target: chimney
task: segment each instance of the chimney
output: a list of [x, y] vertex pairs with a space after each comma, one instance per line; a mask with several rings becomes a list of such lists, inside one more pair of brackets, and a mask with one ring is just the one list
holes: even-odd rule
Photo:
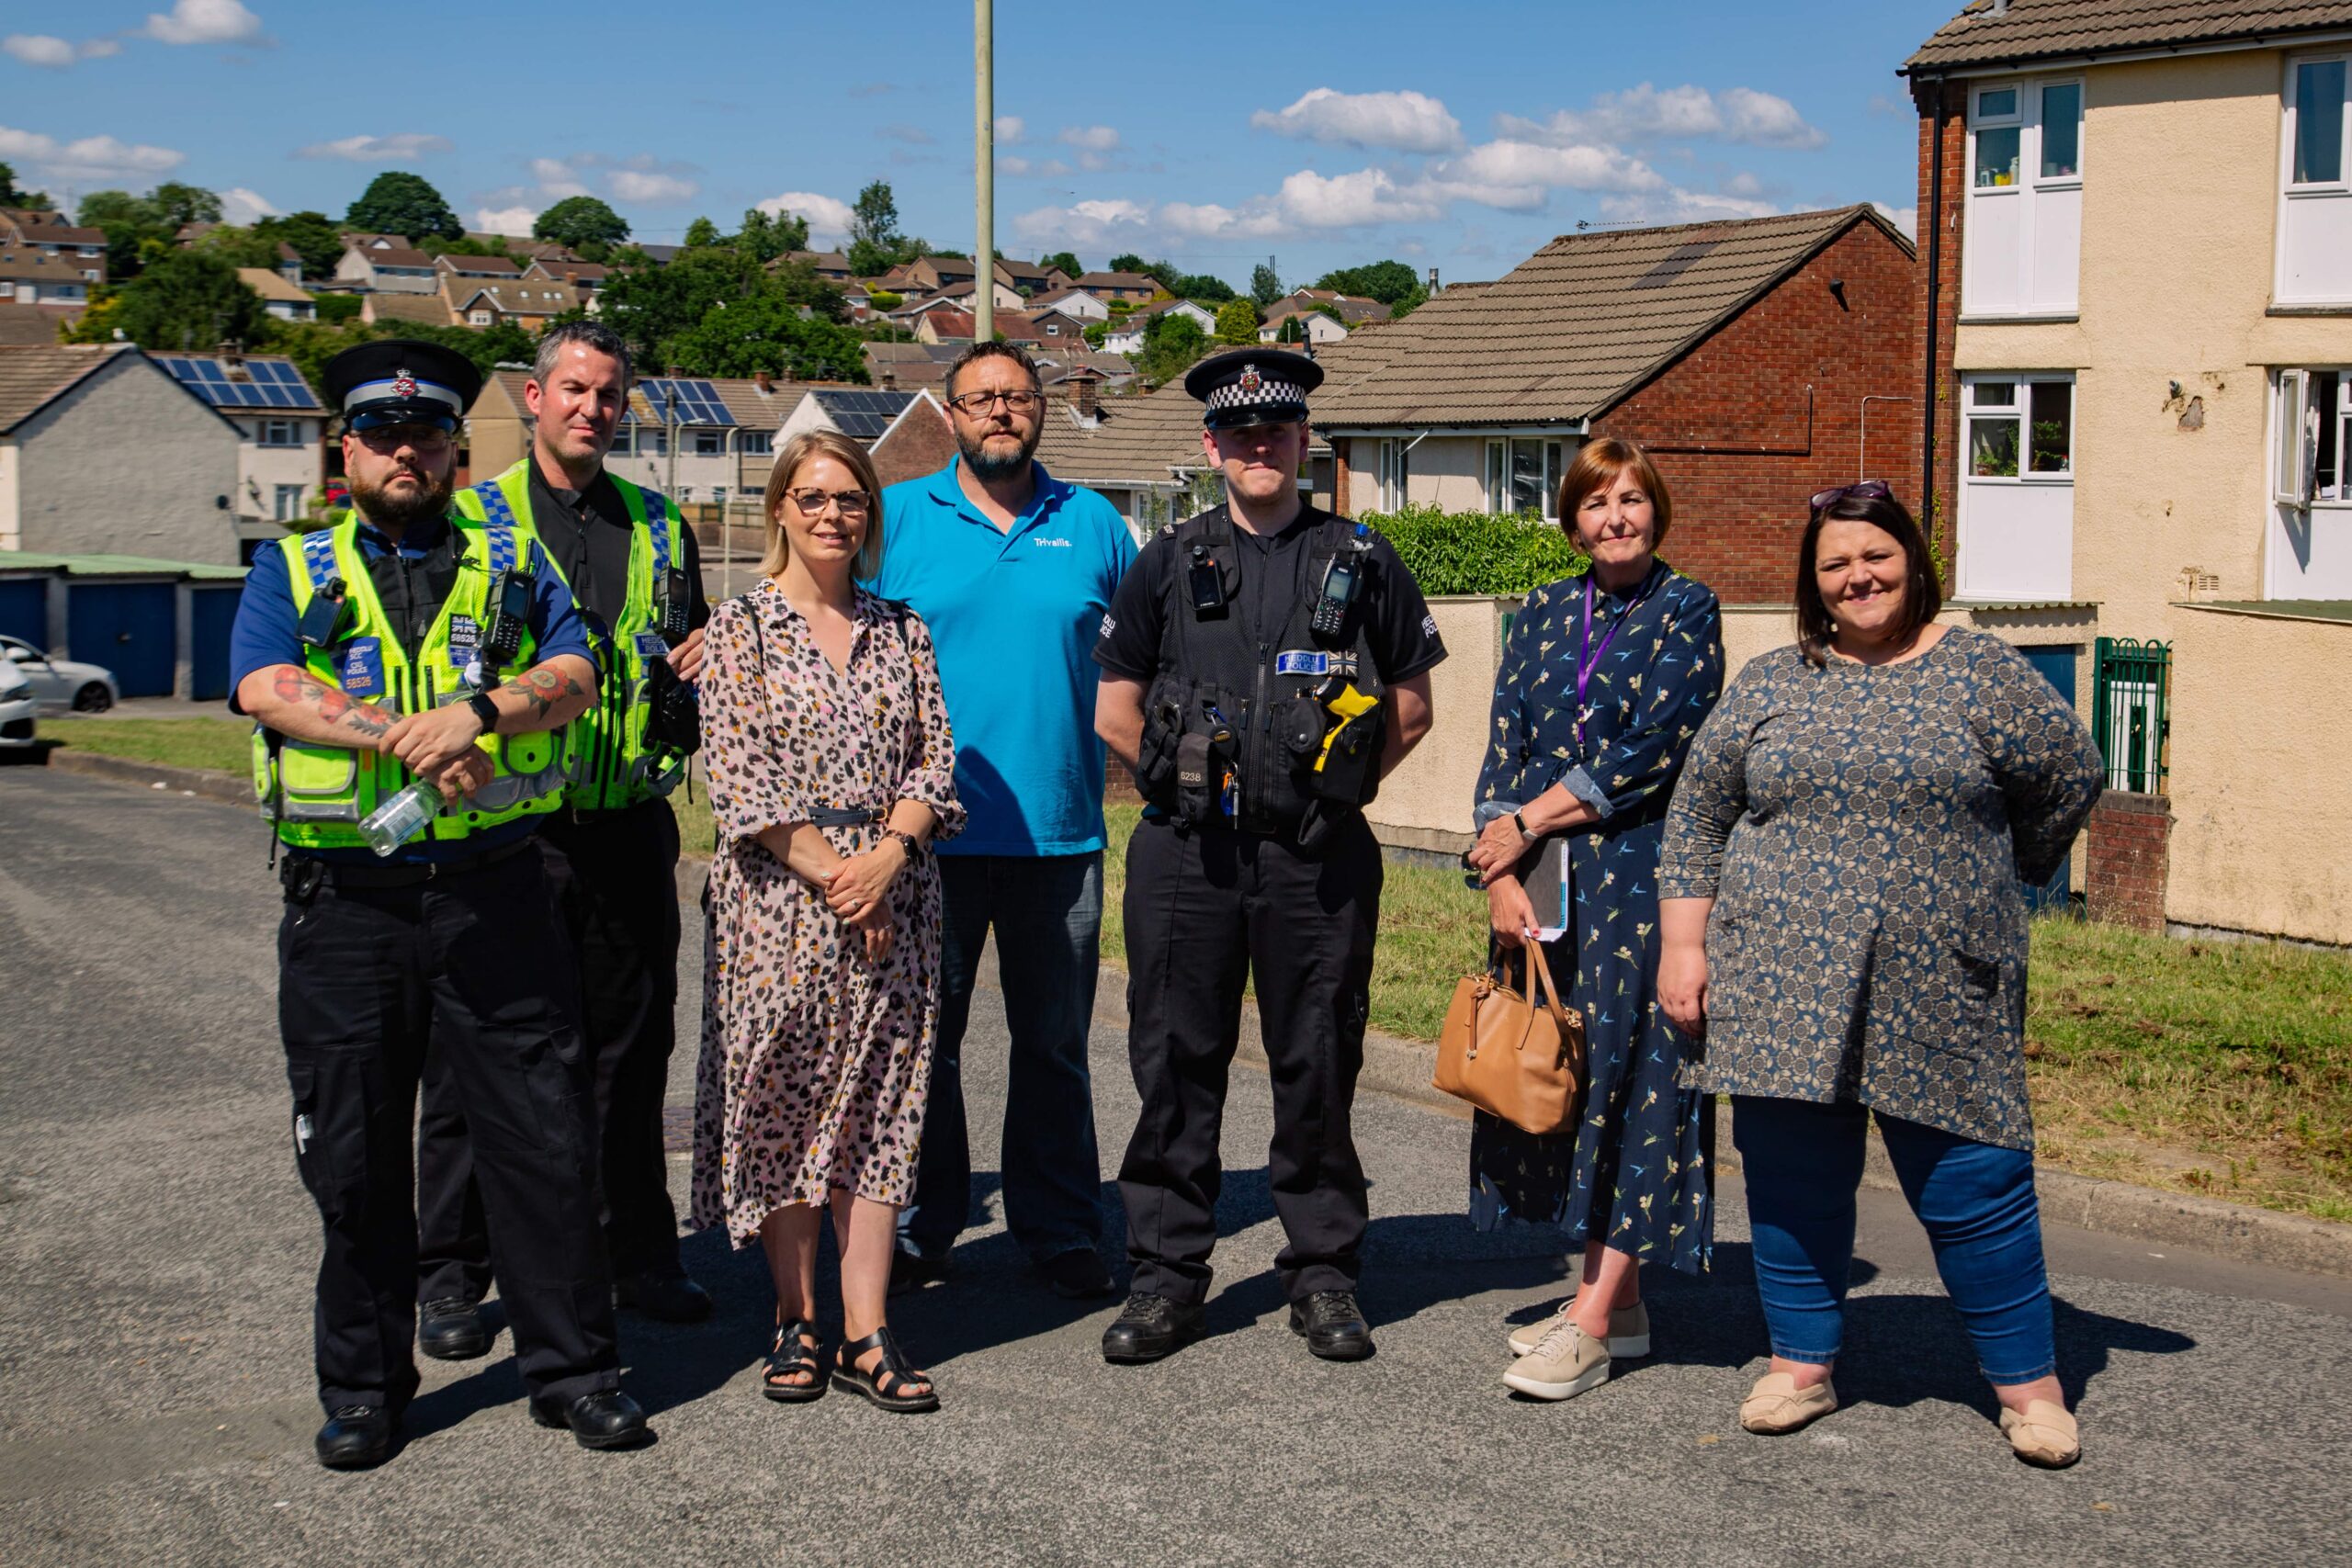
[[230, 379], [246, 379], [250, 376], [244, 365], [241, 342], [233, 339], [223, 339], [218, 345], [218, 355]]
[[1072, 369], [1064, 379], [1070, 390], [1073, 410], [1080, 421], [1090, 429], [1098, 423], [1101, 374], [1082, 364]]
[[886, 391], [896, 389], [897, 377], [894, 365], [885, 362], [879, 368], [879, 386]]
[[673, 365], [667, 367], [664, 372], [666, 378], [672, 379], [683, 378], [684, 373], [682, 368]]
[[773, 378], [770, 373], [763, 369], [754, 371], [752, 378], [759, 392], [765, 394], [771, 393], [775, 390]]
[[1428, 270], [1426, 292], [1433, 297], [1441, 291], [1439, 268], [1433, 265]]

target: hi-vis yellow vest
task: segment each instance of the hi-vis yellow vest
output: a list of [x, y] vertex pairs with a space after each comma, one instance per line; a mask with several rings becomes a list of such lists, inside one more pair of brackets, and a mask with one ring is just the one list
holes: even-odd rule
[[[645, 736], [650, 707], [647, 661], [659, 639], [655, 605], [656, 588], [684, 558], [677, 536], [680, 524], [662, 495], [613, 476], [633, 524], [626, 600], [618, 623], [606, 629], [609, 637], [592, 634], [602, 676], [598, 702], [565, 728], [566, 801], [581, 811], [625, 807], [671, 792], [685, 774], [685, 757], [666, 748], [649, 748]], [[530, 456], [503, 472], [458, 493], [457, 505], [464, 516], [514, 529], [520, 537], [537, 540], [529, 501]]]
[[[322, 682], [393, 713], [411, 714], [467, 700], [473, 694], [452, 654], [452, 628], [464, 627], [476, 641], [489, 626], [489, 591], [494, 573], [516, 563], [518, 553], [545, 554], [515, 533], [451, 516], [463, 556], [456, 582], [413, 662], [382, 606], [357, 544], [357, 521], [349, 513], [332, 526], [276, 542], [285, 555], [297, 616], [332, 580], [341, 579], [348, 605], [345, 633], [332, 647], [303, 649], [305, 670]], [[357, 824], [414, 777], [394, 756], [301, 742], [256, 728], [253, 746], [254, 780], [263, 818], [274, 823], [282, 843], [300, 848], [361, 847]], [[424, 832], [429, 840], [460, 840], [479, 829], [559, 807], [564, 781], [558, 738], [549, 732], [514, 736], [484, 735], [477, 743], [493, 763], [494, 778], [456, 808], [436, 815]], [[486, 671], [486, 685], [535, 664], [535, 639], [526, 625], [516, 660], [502, 670]]]

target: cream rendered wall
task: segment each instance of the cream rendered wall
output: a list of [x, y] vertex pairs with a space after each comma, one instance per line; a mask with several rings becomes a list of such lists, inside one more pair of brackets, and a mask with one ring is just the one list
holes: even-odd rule
[[20, 491], [18, 477], [22, 463], [22, 451], [12, 437], [0, 437], [0, 551], [21, 549], [19, 516]]
[[[235, 566], [239, 558], [233, 508], [241, 443], [236, 428], [179, 386], [168, 373], [135, 351], [125, 349], [14, 433], [18, 470], [20, 549], [71, 554], [114, 553], [178, 561]], [[215, 498], [230, 498], [231, 508], [218, 508]]]
[[[2344, 674], [2352, 665], [2352, 624], [2188, 609], [2178, 614], [2173, 679], [2172, 829], [2166, 912], [2168, 920], [2343, 945], [2352, 943], [2352, 853], [2345, 847], [2352, 820], [2352, 726], [2342, 723]], [[2226, 736], [2226, 744], [2186, 744], [2186, 740]]]
[[321, 421], [317, 418], [295, 417], [300, 445], [292, 446], [266, 446], [259, 444], [262, 418], [241, 415], [232, 416], [246, 438], [241, 446], [239, 481], [232, 507], [243, 519], [275, 520], [276, 486], [282, 484], [301, 486], [306, 506], [315, 506], [321, 485]]
[[[2352, 317], [2270, 317], [2285, 56], [2270, 50], [2097, 67], [2086, 73], [2079, 321], [2064, 323], [1961, 325], [1954, 343], [1961, 370], [2076, 371], [2072, 597], [2099, 604], [2098, 634], [2170, 639], [2179, 631], [2189, 569], [2221, 580], [2201, 597], [2259, 598], [2267, 510], [2268, 367], [2352, 362]], [[2190, 398], [2200, 400], [2201, 429], [2182, 428]]]
[[1432, 730], [1385, 782], [1366, 815], [1383, 843], [1456, 854], [1469, 847], [1474, 794], [1484, 756], [1494, 681], [1501, 647], [1501, 614], [1517, 601], [1465, 596], [1441, 596], [1429, 603], [1449, 656], [1430, 671]]

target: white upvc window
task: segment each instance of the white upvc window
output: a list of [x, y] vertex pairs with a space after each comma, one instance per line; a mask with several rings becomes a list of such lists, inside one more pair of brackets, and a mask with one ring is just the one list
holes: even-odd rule
[[279, 484], [275, 487], [274, 501], [274, 519], [279, 522], [292, 521], [302, 516], [302, 499], [305, 487], [300, 484]]
[[487, 327], [492, 323], [492, 312], [485, 309], [476, 309], [469, 312], [468, 318], [469, 324], [480, 327]]
[[698, 456], [725, 456], [727, 436], [723, 429], [695, 429], [693, 434], [693, 452]]
[[2282, 599], [2340, 599], [2352, 597], [2352, 367], [2281, 368], [2272, 380], [2271, 512], [2265, 559], [2265, 597]]
[[257, 445], [268, 447], [295, 447], [302, 445], [301, 422], [290, 419], [273, 419], [260, 421]]
[[2347, 113], [2347, 91], [2352, 91], [2352, 54], [2295, 58], [2287, 62], [2283, 96], [2278, 244], [2274, 295], [2276, 303], [2292, 305], [2352, 304], [2352, 113]]
[[2007, 79], [1974, 86], [1970, 95], [1962, 300], [1963, 314], [1984, 316], [2068, 315], [2077, 310], [2084, 154], [2084, 88], [2081, 79]]
[[1392, 513], [1399, 510], [1408, 503], [1410, 456], [1408, 444], [1403, 441], [1384, 439], [1379, 442], [1379, 463], [1378, 469], [1382, 511]]
[[2013, 371], [1972, 374], [1962, 377], [1962, 460], [1960, 489], [1957, 597], [1978, 602], [2047, 602], [2071, 599], [2075, 382], [2071, 373]]
[[628, 456], [632, 448], [631, 434], [634, 426], [632, 422], [624, 421], [616, 426], [615, 436], [607, 451], [607, 456]]
[[740, 434], [741, 452], [747, 455], [771, 455], [774, 449], [774, 432], [763, 430], [741, 430]]
[[0, 299], [15, 299], [17, 292], [17, 284], [15, 280], [9, 279], [0, 279]]
[[1508, 437], [1487, 441], [1486, 490], [1490, 512], [1556, 523], [1559, 485], [1565, 472], [1565, 444], [1542, 437]]

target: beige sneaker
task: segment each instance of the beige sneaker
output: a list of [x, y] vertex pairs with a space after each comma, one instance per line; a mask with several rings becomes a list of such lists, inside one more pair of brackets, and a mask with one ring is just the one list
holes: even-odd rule
[[1504, 1376], [1506, 1386], [1539, 1400], [1558, 1401], [1573, 1398], [1608, 1380], [1612, 1359], [1605, 1345], [1589, 1337], [1569, 1320], [1560, 1319], [1545, 1333], [1530, 1353], [1517, 1359]]
[[2082, 1457], [2076, 1419], [2059, 1404], [2033, 1399], [2023, 1414], [2004, 1406], [1998, 1423], [2017, 1456], [2025, 1462], [2044, 1468], [2060, 1469], [2074, 1464]]
[[1780, 1435], [1794, 1432], [1838, 1408], [1832, 1381], [1826, 1377], [1820, 1383], [1800, 1389], [1792, 1374], [1770, 1371], [1756, 1382], [1739, 1410], [1740, 1425], [1748, 1432], [1766, 1435]]
[[[1612, 1359], [1646, 1357], [1651, 1351], [1651, 1330], [1645, 1303], [1637, 1301], [1633, 1305], [1611, 1311], [1605, 1348]], [[1529, 1356], [1555, 1325], [1566, 1322], [1574, 1309], [1576, 1298], [1572, 1296], [1552, 1317], [1517, 1329], [1509, 1337], [1509, 1348], [1514, 1357]]]

